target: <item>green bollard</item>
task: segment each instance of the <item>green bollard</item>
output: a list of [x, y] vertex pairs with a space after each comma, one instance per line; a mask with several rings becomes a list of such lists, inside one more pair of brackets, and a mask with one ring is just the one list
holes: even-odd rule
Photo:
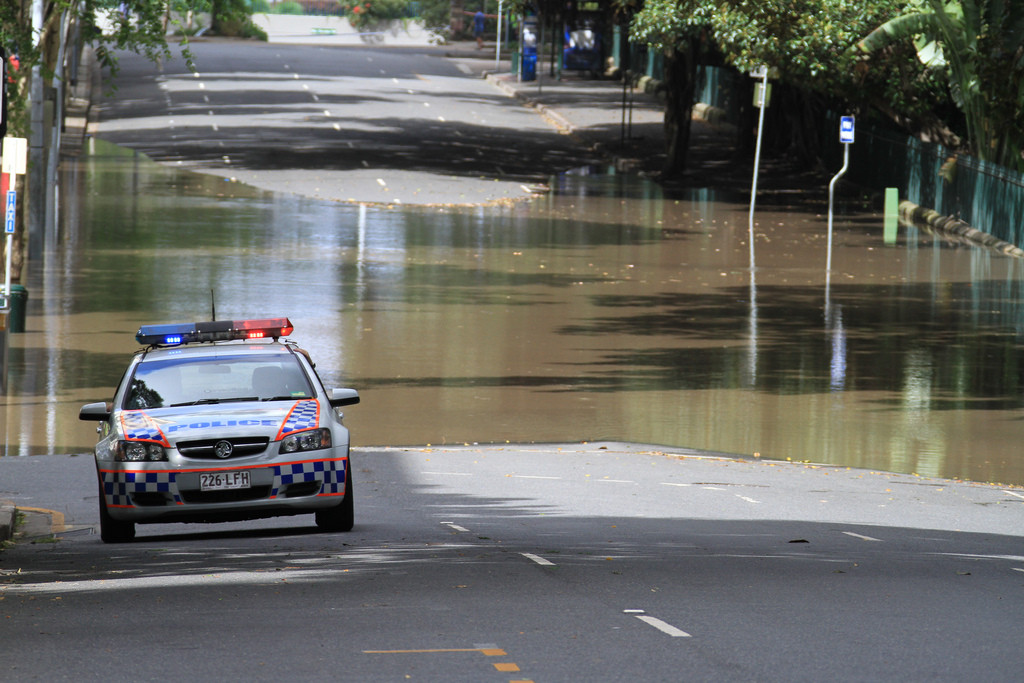
[[885, 244], [895, 244], [898, 232], [898, 222], [899, 200], [897, 188], [886, 188], [885, 192], [884, 213], [884, 231], [883, 236]]

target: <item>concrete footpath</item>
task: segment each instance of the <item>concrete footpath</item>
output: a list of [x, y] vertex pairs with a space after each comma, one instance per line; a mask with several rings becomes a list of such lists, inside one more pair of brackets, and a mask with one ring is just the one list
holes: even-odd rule
[[[469, 48], [459, 50], [449, 50], [446, 55], [462, 64], [472, 65], [492, 84], [527, 107], [534, 109], [558, 130], [574, 137], [582, 144], [604, 156], [618, 172], [652, 172], [662, 165], [666, 149], [664, 130], [664, 104], [660, 98], [639, 88], [625, 86], [620, 80], [597, 78], [583, 72], [564, 72], [554, 79], [546, 69], [540, 69], [538, 80], [521, 82], [517, 74], [511, 73], [506, 61], [497, 69], [494, 60], [474, 56]], [[705, 135], [714, 130], [700, 121], [694, 121]]]

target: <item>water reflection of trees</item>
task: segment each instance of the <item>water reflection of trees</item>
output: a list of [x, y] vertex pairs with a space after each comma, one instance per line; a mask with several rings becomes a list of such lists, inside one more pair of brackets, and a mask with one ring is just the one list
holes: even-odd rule
[[132, 382], [127, 403], [127, 407], [131, 409], [137, 409], [156, 408], [164, 405], [164, 400], [161, 394], [154, 389], [148, 386], [144, 380], [136, 378]]
[[[1003, 304], [1011, 301], [1004, 282], [944, 283], [919, 283], [888, 286], [849, 286], [837, 288], [834, 299], [843, 306], [843, 391], [886, 391], [900, 394], [927, 370], [932, 409], [977, 408], [1013, 408], [1021, 406], [1024, 376], [1019, 357], [1024, 314]], [[745, 289], [738, 288], [714, 294], [671, 293], [593, 296], [591, 303], [608, 314], [564, 326], [558, 331], [564, 335], [674, 338], [678, 345], [627, 349], [607, 353], [592, 376], [594, 390], [648, 390], [746, 388], [751, 378], [747, 371], [750, 348], [742, 343], [748, 333], [749, 307]], [[758, 308], [757, 373], [754, 389], [784, 394], [836, 391], [834, 331], [822, 324], [822, 310], [811, 303], [821, 295], [815, 288], [761, 287]]]

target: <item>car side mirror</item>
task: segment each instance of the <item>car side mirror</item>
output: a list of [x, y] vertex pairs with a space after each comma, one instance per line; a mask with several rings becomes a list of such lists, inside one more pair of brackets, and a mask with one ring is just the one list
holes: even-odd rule
[[109, 419], [111, 415], [113, 406], [111, 402], [97, 402], [84, 405], [80, 410], [79, 419], [85, 421], [105, 421]]
[[330, 394], [329, 403], [333, 408], [337, 408], [348, 405], [354, 405], [360, 403], [360, 398], [358, 393], [355, 389], [347, 388], [336, 388], [331, 390]]

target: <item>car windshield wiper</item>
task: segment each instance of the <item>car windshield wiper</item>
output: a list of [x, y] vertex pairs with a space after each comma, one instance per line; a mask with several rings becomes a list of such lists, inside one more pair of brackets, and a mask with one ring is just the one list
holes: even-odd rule
[[169, 407], [177, 407], [216, 404], [230, 402], [237, 402], [258, 401], [259, 397], [254, 396], [250, 397], [213, 398], [198, 399], [198, 400], [173, 404]]
[[308, 398], [307, 396], [297, 396], [289, 394], [290, 395], [280, 395], [267, 398], [259, 399], [262, 401], [282, 401], [287, 400], [291, 401], [303, 399]]

